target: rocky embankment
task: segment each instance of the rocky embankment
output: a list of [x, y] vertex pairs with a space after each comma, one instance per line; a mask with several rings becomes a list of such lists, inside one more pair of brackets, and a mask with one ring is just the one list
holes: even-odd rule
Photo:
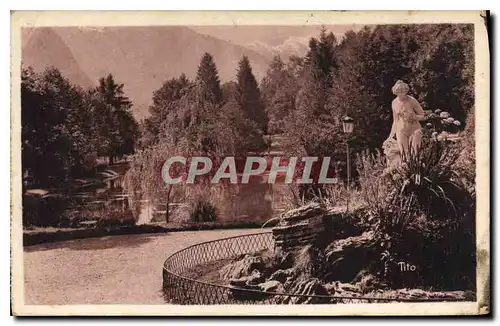
[[[221, 269], [219, 273], [221, 283], [229, 285], [235, 289], [234, 294], [243, 300], [252, 299], [259, 299], [259, 294], [237, 291], [239, 289], [247, 289], [266, 292], [307, 295], [310, 297], [285, 295], [276, 297], [276, 301], [284, 303], [323, 303], [342, 302], [367, 302], [366, 298], [383, 301], [394, 298], [413, 301], [428, 300], [467, 300], [468, 294], [464, 291], [428, 291], [421, 289], [390, 289], [373, 270], [373, 262], [380, 267], [380, 245], [373, 231], [356, 230], [350, 222], [350, 229], [345, 227], [346, 218], [340, 208], [328, 209], [318, 204], [311, 204], [282, 214], [279, 223], [272, 229], [275, 242], [275, 252], [268, 250], [252, 254], [247, 254], [236, 258]], [[344, 297], [337, 299], [331, 299], [326, 296]]]

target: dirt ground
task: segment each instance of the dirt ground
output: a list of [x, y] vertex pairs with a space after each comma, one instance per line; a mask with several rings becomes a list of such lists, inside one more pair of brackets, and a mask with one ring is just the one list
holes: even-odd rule
[[74, 240], [26, 247], [24, 251], [25, 295], [25, 304], [65, 305], [70, 304], [165, 304], [161, 295], [162, 281], [162, 265], [167, 256], [185, 247], [198, 243], [232, 236], [270, 231], [265, 229], [240, 229], [238, 230], [220, 230], [177, 232], [164, 234], [150, 234], [115, 236]]

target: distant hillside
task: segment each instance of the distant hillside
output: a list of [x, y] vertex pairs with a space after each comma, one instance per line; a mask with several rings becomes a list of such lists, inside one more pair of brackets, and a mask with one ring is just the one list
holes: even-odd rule
[[22, 63], [24, 67], [32, 66], [36, 71], [42, 71], [47, 67], [53, 66], [57, 68], [74, 83], [85, 87], [89, 87], [93, 85], [93, 81], [81, 68], [77, 62], [70, 49], [57, 33], [49, 28], [38, 28], [35, 30], [27, 30], [23, 35]]
[[291, 55], [300, 56], [305, 56], [309, 48], [308, 44], [310, 37], [289, 37], [284, 40], [279, 44], [274, 46], [264, 42], [256, 41], [250, 43], [244, 46], [247, 48], [266, 55], [272, 57], [278, 55], [284, 60], [288, 59]]
[[27, 39], [24, 43], [22, 56], [24, 64], [40, 70], [47, 66], [52, 65], [58, 68], [75, 83], [85, 86], [97, 83], [98, 78], [110, 73], [115, 76], [116, 80], [125, 84], [124, 90], [134, 103], [134, 113], [138, 119], [148, 115], [147, 109], [150, 103], [153, 91], [160, 87], [166, 79], [185, 73], [190, 77], [194, 77], [201, 57], [205, 51], [214, 56], [222, 81], [234, 80], [238, 61], [244, 55], [248, 56], [258, 81], [263, 77], [271, 57], [238, 45], [209, 36], [200, 34], [186, 27], [128, 27], [82, 28], [73, 27], [39, 28], [24, 33]]

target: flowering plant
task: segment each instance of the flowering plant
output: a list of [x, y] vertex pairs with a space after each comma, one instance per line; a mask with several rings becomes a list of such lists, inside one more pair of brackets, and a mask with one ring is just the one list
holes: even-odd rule
[[454, 133], [458, 132], [461, 125], [460, 121], [453, 118], [449, 112], [437, 109], [433, 112], [429, 114], [427, 118], [427, 122], [425, 126], [427, 130], [432, 134], [433, 138], [437, 137], [439, 135], [446, 137], [450, 133]]

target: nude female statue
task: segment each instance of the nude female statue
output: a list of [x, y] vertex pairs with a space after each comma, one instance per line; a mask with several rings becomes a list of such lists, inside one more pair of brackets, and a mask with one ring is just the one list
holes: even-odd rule
[[417, 153], [421, 143], [421, 139], [422, 135], [420, 122], [426, 119], [424, 110], [414, 97], [407, 95], [409, 88], [407, 84], [400, 80], [398, 80], [392, 88], [392, 92], [397, 96], [392, 102], [393, 120], [391, 131], [388, 138], [384, 143], [389, 142], [396, 136], [397, 143], [401, 157], [404, 157], [410, 153], [411, 150], [412, 154]]

